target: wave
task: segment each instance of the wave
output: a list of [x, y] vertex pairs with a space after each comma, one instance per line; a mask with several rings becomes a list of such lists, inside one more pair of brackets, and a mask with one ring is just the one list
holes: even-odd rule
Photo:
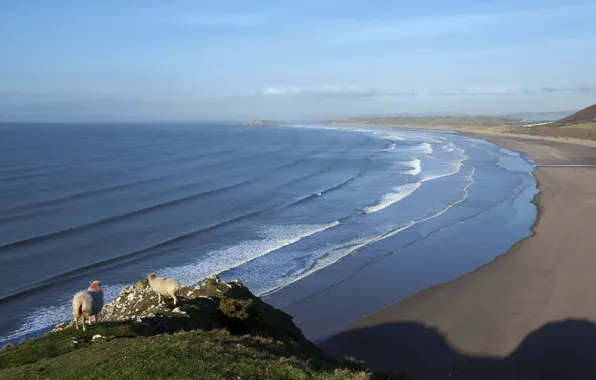
[[[162, 253], [167, 246], [198, 236], [198, 235], [261, 214], [271, 210], [258, 210], [202, 228], [166, 240], [149, 247], [104, 260], [99, 261], [45, 278], [25, 289], [18, 290], [0, 298], [0, 302], [15, 298], [25, 294], [36, 292], [42, 288], [71, 280], [85, 275], [87, 271], [111, 265], [122, 265], [125, 261], [130, 262], [158, 254]], [[356, 179], [367, 170], [363, 168], [360, 172], [344, 181], [343, 181], [316, 194], [312, 194], [304, 198], [273, 208], [273, 210], [279, 210], [299, 204], [309, 199], [340, 189]], [[282, 187], [313, 175], [313, 173], [300, 178], [289, 181], [279, 186]], [[72, 229], [58, 233], [61, 235], [71, 233]], [[144, 209], [130, 214], [135, 214], [149, 212]], [[319, 171], [322, 173], [330, 169], [335, 164]], [[16, 244], [25, 244], [28, 240], [15, 243]], [[289, 164], [278, 166], [277, 169], [288, 166]], [[180, 198], [171, 202], [181, 202]], [[162, 203], [155, 207], [164, 207]], [[104, 219], [101, 223], [108, 223]], [[52, 238], [47, 235], [43, 235], [47, 238]], [[212, 190], [209, 192], [217, 192], [217, 190]], [[122, 215], [114, 218], [120, 219]]]
[[309, 225], [272, 226], [262, 228], [260, 233], [263, 238], [245, 241], [229, 247], [210, 252], [193, 264], [177, 267], [166, 268], [158, 271], [160, 275], [179, 279], [183, 283], [191, 286], [208, 277], [237, 267], [255, 259], [297, 242], [305, 238], [324, 231], [339, 225], [339, 220], [327, 224]]
[[20, 181], [32, 178], [39, 179], [68, 173], [70, 171], [66, 168], [62, 168], [57, 170], [45, 172], [32, 173], [28, 174], [22, 174], [16, 175], [9, 177], [0, 177], [0, 182], [13, 182]]
[[[394, 235], [412, 226], [416, 223], [411, 221], [403, 225], [388, 232], [388, 233], [366, 238], [354, 239], [346, 243], [336, 246], [323, 248], [308, 258], [309, 264], [293, 272], [291, 276], [284, 277], [274, 285], [256, 291], [256, 294], [261, 297], [265, 297], [289, 285], [313, 274], [331, 265], [336, 263], [345, 257], [360, 250], [365, 247]], [[304, 298], [290, 302], [295, 303], [302, 301]], [[284, 305], [283, 308], [289, 305]]]
[[386, 208], [395, 203], [400, 201], [405, 198], [411, 194], [420, 186], [420, 182], [416, 182], [395, 187], [392, 192], [385, 194], [377, 204], [363, 208], [363, 213], [368, 214], [376, 212]]
[[401, 174], [408, 175], [417, 175], [421, 173], [422, 169], [421, 165], [421, 161], [418, 159], [414, 159], [412, 160], [398, 163], [400, 164], [411, 168], [410, 170], [402, 171]]
[[445, 170], [429, 171], [424, 171], [420, 177], [420, 182], [424, 182], [436, 179], [453, 175], [458, 173], [463, 165], [463, 162], [470, 158], [466, 155], [464, 150], [458, 147], [454, 147], [454, 150], [457, 150], [461, 158], [453, 162], [447, 163]]
[[[169, 207], [182, 204], [199, 199], [206, 196], [227, 191], [251, 184], [259, 180], [264, 176], [274, 173], [282, 169], [292, 167], [304, 161], [312, 160], [312, 158], [305, 160], [301, 158], [285, 164], [267, 170], [250, 179], [229, 185], [196, 193], [183, 197], [155, 204], [125, 213], [102, 219], [92, 222], [45, 234], [34, 236], [29, 238], [0, 245], [0, 250], [48, 241], [65, 235], [83, 231], [99, 227], [132, 217], [136, 217]], [[335, 165], [334, 164], [313, 174], [311, 174], [289, 181], [281, 186], [308, 178], [325, 172]], [[204, 180], [193, 184], [203, 184]], [[187, 183], [180, 187], [188, 187]], [[6, 219], [3, 216], [0, 220]]]
[[444, 171], [432, 173], [430, 172], [423, 174], [420, 178], [420, 182], [424, 182], [440, 178], [449, 176], [458, 173], [460, 169], [463, 164], [461, 163], [452, 163], [448, 169]]
[[408, 151], [413, 151], [421, 153], [427, 155], [429, 155], [434, 152], [431, 144], [426, 142], [423, 142], [413, 146], [402, 149]]
[[[27, 192], [31, 196], [37, 193], [45, 193], [51, 191], [55, 191], [63, 189], [69, 189], [76, 185], [80, 187], [84, 184], [99, 184], [104, 183], [106, 179], [110, 179], [117, 175], [129, 175], [132, 170], [139, 170], [149, 168], [155, 168], [154, 162], [146, 162], [140, 165], [127, 167], [119, 170], [108, 172], [95, 176], [93, 180], [82, 182], [77, 184], [69, 183], [66, 181], [60, 181], [58, 185], [45, 186], [40, 186], [33, 190]], [[257, 154], [252, 153], [242, 156], [236, 156], [233, 158], [184, 168], [180, 170], [173, 171], [169, 174], [175, 174], [179, 176], [190, 174], [196, 174], [197, 170], [211, 168], [236, 162], [241, 162], [245, 163], [249, 160], [261, 158], [289, 149], [293, 148], [296, 144], [290, 144], [277, 149], [267, 151]], [[18, 189], [12, 189], [13, 192], [21, 191]], [[170, 178], [167, 175], [164, 179]], [[48, 181], [48, 183], [53, 183], [53, 181]]]
[[70, 166], [71, 162], [59, 162], [59, 163], [43, 165], [35, 164], [27, 166], [11, 166], [0, 168], [0, 176], [6, 174], [22, 174], [32, 172], [38, 173], [50, 169], [60, 169], [66, 166]]
[[197, 193], [191, 195], [152, 205], [126, 213], [98, 220], [94, 222], [83, 224], [54, 232], [35, 236], [29, 238], [0, 245], [0, 249], [10, 249], [22, 246], [41, 243], [75, 233], [104, 226], [118, 221], [147, 214], [162, 209], [176, 205], [179, 205], [199, 198], [208, 195], [227, 190], [235, 187], [239, 184], [226, 186]]
[[[14, 330], [5, 336], [0, 336], [0, 347], [13, 340], [22, 338], [37, 332], [52, 328], [58, 324], [68, 320], [72, 313], [72, 300], [71, 295], [60, 299], [55, 302], [56, 306], [47, 306], [39, 308], [26, 315], [22, 324], [18, 329]], [[106, 303], [111, 302], [119, 293], [125, 285], [118, 285], [102, 286], [104, 293], [104, 299]]]
[[327, 188], [326, 189], [298, 199], [284, 206], [283, 208], [287, 208], [301, 204], [306, 202], [310, 200], [316, 199], [331, 192], [338, 190], [343, 187], [349, 184], [358, 178], [361, 174], [365, 172], [363, 169], [362, 171], [340, 183], [331, 187]]
[[[468, 177], [469, 181], [463, 188], [464, 196], [456, 201], [448, 205], [444, 208], [433, 214], [419, 219], [410, 221], [405, 224], [390, 230], [377, 236], [366, 239], [355, 239], [345, 244], [331, 248], [322, 249], [323, 253], [318, 260], [316, 258], [311, 261], [311, 265], [305, 269], [301, 269], [295, 272], [294, 276], [285, 278], [277, 284], [259, 292], [259, 297], [265, 297], [274, 293], [289, 285], [339, 261], [345, 257], [367, 246], [395, 235], [413, 226], [435, 218], [442, 215], [453, 207], [465, 201], [469, 195], [468, 190], [470, 186], [474, 183], [475, 168], [472, 168]], [[284, 308], [303, 301], [315, 295], [328, 288], [292, 301], [279, 307]], [[407, 245], [400, 248], [400, 250], [411, 246], [426, 238], [430, 235], [436, 233], [438, 229], [425, 237], [422, 237]], [[339, 283], [334, 283], [328, 287], [336, 286]], [[438, 230], [443, 230], [448, 227], [442, 227]], [[455, 224], [463, 222], [459, 219]], [[487, 209], [481, 213], [488, 212]], [[347, 278], [340, 281], [344, 282]], [[372, 263], [379, 261], [375, 260]], [[497, 207], [498, 205], [490, 208]], [[473, 217], [465, 219], [467, 220]], [[499, 204], [506, 202], [504, 201]]]
[[262, 213], [262, 211], [254, 211], [249, 213], [229, 219], [195, 230], [190, 231], [174, 237], [167, 239], [152, 246], [107, 259], [98, 261], [44, 278], [26, 288], [21, 288], [9, 294], [0, 297], [0, 303], [28, 294], [34, 293], [49, 286], [67, 282], [74, 279], [86, 276], [88, 271], [99, 268], [105, 267], [111, 264], [121, 265], [125, 262], [130, 262], [158, 254], [162, 253], [164, 249], [172, 245], [195, 237], [203, 233], [208, 232], [239, 221], [244, 220]]
[[[68, 202], [86, 198], [87, 197], [107, 193], [112, 191], [125, 189], [158, 181], [162, 178], [150, 178], [148, 179], [140, 180], [101, 188], [68, 195], [61, 197], [17, 206], [1, 211], [4, 215], [0, 217], [0, 222], [9, 221], [25, 217], [29, 217], [48, 212], [47, 210], [39, 210], [38, 208], [49, 206], [53, 206], [62, 207], [64, 202]], [[13, 214], [18, 213], [17, 215], [12, 215], [8, 216], [5, 214]]]

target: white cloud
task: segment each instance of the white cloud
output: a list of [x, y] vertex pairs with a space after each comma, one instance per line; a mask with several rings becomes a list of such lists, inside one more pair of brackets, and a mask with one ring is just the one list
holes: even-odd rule
[[295, 93], [299, 93], [300, 91], [299, 89], [294, 87], [290, 88], [272, 87], [268, 87], [263, 90], [263, 95], [281, 95]]
[[553, 92], [577, 92], [581, 93], [596, 92], [596, 84], [591, 84], [582, 83], [578, 84], [564, 86], [544, 86], [539, 88], [540, 91], [548, 93]]
[[329, 84], [321, 87], [302, 88], [292, 87], [268, 87], [263, 90], [262, 95], [269, 96], [286, 96], [290, 95], [294, 96], [332, 98], [360, 98], [390, 96], [411, 96], [416, 94], [413, 92], [380, 90], [370, 89], [365, 89], [355, 86], [341, 86]]
[[531, 92], [527, 87], [518, 85], [511, 85], [507, 86], [474, 86], [448, 90], [442, 90], [436, 91], [432, 94], [439, 95], [508, 95], [523, 94]]
[[432, 92], [433, 95], [454, 96], [472, 96], [495, 95], [515, 95], [537, 93], [571, 92], [579, 93], [596, 92], [596, 84], [577, 84], [573, 85], [569, 85], [541, 86], [533, 87], [518, 85], [490, 86], [475, 86], [446, 90], [440, 90]]

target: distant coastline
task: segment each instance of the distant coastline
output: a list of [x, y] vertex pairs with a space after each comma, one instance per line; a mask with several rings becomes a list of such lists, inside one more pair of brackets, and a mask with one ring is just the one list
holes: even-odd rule
[[283, 121], [279, 121], [262, 119], [257, 119], [259, 120], [250, 120], [246, 122], [241, 124], [241, 125], [248, 126], [279, 126], [288, 125], [288, 123]]
[[523, 125], [522, 119], [496, 116], [399, 116], [397, 117], [379, 117], [351, 118], [327, 121], [326, 124], [337, 125], [344, 125], [349, 124], [383, 126], [423, 127], [465, 126], [490, 126], [513, 125]]

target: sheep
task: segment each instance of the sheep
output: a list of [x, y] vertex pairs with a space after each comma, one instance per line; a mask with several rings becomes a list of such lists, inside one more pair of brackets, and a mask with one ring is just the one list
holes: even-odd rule
[[161, 296], [171, 296], [174, 301], [174, 305], [178, 304], [177, 303], [177, 295], [179, 295], [180, 285], [178, 281], [174, 279], [157, 277], [155, 273], [148, 274], [149, 287], [158, 294], [158, 302], [161, 303]]
[[78, 292], [73, 298], [72, 304], [73, 306], [73, 316], [75, 321], [75, 325], [77, 329], [79, 328], [78, 321], [80, 316], [82, 319], [82, 323], [83, 331], [86, 331], [86, 326], [85, 322], [86, 318], [89, 318], [89, 325], [91, 325], [91, 317], [95, 316], [95, 322], [97, 322], [97, 316], [101, 311], [104, 305], [104, 296], [100, 281], [93, 281], [87, 290]]

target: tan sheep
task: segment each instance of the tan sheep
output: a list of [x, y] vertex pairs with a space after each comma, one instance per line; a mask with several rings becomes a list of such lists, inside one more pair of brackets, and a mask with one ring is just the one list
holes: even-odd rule
[[158, 294], [158, 299], [160, 304], [162, 301], [161, 296], [171, 296], [174, 301], [174, 305], [178, 304], [177, 303], [177, 295], [179, 295], [180, 285], [178, 281], [174, 279], [157, 277], [155, 273], [148, 274], [149, 287]]
[[94, 281], [90, 283], [89, 288], [85, 291], [78, 292], [73, 298], [73, 315], [76, 328], [78, 329], [78, 323], [79, 317], [82, 317], [82, 321], [83, 331], [86, 331], [86, 326], [85, 322], [88, 317], [90, 326], [91, 324], [91, 317], [95, 317], [95, 322], [97, 322], [97, 316], [101, 311], [104, 305], [104, 296], [100, 281]]

